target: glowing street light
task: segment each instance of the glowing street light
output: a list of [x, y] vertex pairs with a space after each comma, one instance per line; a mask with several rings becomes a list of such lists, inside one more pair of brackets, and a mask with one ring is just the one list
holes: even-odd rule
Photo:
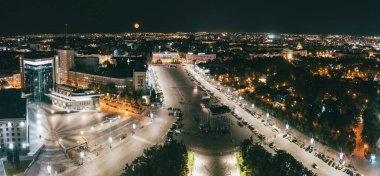
[[341, 151], [339, 154], [340, 161], [341, 160], [343, 160], [344, 155]]
[[137, 129], [136, 128], [136, 124], [134, 122], [132, 125], [133, 130]]
[[285, 125], [287, 131], [288, 129], [289, 131], [289, 127], [290, 127], [288, 123]]
[[83, 160], [84, 156], [84, 152], [82, 150], [80, 153], [81, 162], [83, 165], [84, 158]]
[[112, 142], [112, 138], [111, 135], [108, 139], [109, 143], [109, 147], [112, 148], [112, 144], [111, 146]]
[[9, 149], [13, 150], [14, 148], [14, 144], [12, 143], [9, 144]]
[[310, 140], [310, 143], [313, 144], [314, 144], [314, 141], [315, 143], [313, 136]]
[[84, 131], [80, 131], [80, 134], [83, 135], [84, 133]]
[[47, 168], [48, 175], [51, 175], [52, 169], [51, 165], [49, 164], [51, 163], [48, 163]]
[[269, 117], [269, 113], [267, 111], [266, 115], [267, 119]]
[[371, 162], [374, 162], [376, 158], [376, 155], [375, 154], [371, 154], [371, 158], [370, 156], [371, 160]]
[[256, 106], [253, 104], [250, 106], [253, 108]]

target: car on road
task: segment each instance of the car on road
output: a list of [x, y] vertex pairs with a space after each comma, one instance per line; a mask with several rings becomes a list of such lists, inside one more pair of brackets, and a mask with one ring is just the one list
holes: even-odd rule
[[328, 163], [328, 164], [330, 167], [333, 161], [331, 159]]
[[269, 145], [270, 148], [274, 148], [275, 146], [273, 142], [272, 141]]
[[238, 122], [238, 124], [241, 128], [242, 127], [244, 126], [242, 122]]

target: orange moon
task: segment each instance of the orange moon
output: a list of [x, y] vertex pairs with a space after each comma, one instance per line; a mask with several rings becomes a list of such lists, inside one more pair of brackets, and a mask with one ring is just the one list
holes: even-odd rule
[[138, 29], [140, 25], [137, 23], [135, 23], [134, 26], [135, 29]]

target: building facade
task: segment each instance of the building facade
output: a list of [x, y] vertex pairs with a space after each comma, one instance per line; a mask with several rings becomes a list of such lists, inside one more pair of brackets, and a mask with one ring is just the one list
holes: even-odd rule
[[217, 59], [216, 58], [216, 54], [212, 54], [198, 53], [199, 54], [188, 53], [185, 57], [186, 63], [192, 63], [194, 62], [199, 63], [203, 63]]
[[28, 147], [27, 130], [26, 111], [26, 99], [21, 97], [21, 89], [6, 89], [4, 90], [0, 90], [0, 100], [13, 100], [11, 101], [0, 101], [0, 145], [2, 149], [6, 148], [10, 148], [10, 149], [14, 148], [25, 149]]
[[129, 88], [133, 88], [133, 79], [132, 77], [122, 78], [115, 78], [103, 76], [92, 74], [85, 73], [74, 71], [69, 71], [69, 79], [72, 84], [78, 87], [85, 88], [87, 88], [90, 83], [93, 83], [97, 85], [106, 85], [110, 83], [114, 83], [116, 87], [120, 90], [126, 89]]
[[0, 83], [1, 81], [5, 81], [9, 84], [6, 86], [13, 88], [21, 88], [21, 77], [20, 73], [16, 73], [14, 74], [0, 74]]
[[133, 80], [134, 90], [139, 90], [146, 91], [146, 83], [147, 85], [146, 78], [146, 72], [144, 71], [134, 71], [133, 74]]
[[69, 78], [68, 73], [69, 75], [68, 71], [74, 67], [74, 54], [75, 54], [74, 50], [70, 49], [67, 47], [66, 47], [63, 49], [57, 50], [57, 52], [59, 60], [59, 65], [58, 69], [60, 77], [59, 81], [56, 82], [58, 83], [67, 84]]
[[156, 53], [152, 53], [152, 63], [157, 64], [168, 64], [179, 63], [180, 61], [180, 57], [178, 53], [176, 52], [160, 52]]
[[58, 73], [57, 73], [55, 68], [57, 64], [56, 59], [52, 56], [42, 56], [44, 57], [26, 58], [21, 58], [20, 70], [21, 74], [22, 86], [24, 96], [30, 96], [31, 100], [36, 101], [41, 101], [45, 93], [48, 93], [51, 88], [53, 88], [56, 78]]

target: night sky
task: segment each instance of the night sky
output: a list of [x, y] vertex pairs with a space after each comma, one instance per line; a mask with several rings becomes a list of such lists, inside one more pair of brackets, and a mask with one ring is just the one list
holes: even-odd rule
[[254, 32], [332, 34], [380, 35], [380, 1], [376, 0], [369, 1], [363, 0], [351, 2], [347, 0], [266, 0], [259, 1], [255, 0], [135, 0], [16, 0], [0, 0], [0, 36], [9, 35], [47, 33], [65, 33], [65, 23], [69, 24], [69, 33], [88, 33], [97, 32], [116, 33], [133, 31], [132, 26], [134, 22], [140, 23], [142, 32], [197, 32], [201, 31]]

